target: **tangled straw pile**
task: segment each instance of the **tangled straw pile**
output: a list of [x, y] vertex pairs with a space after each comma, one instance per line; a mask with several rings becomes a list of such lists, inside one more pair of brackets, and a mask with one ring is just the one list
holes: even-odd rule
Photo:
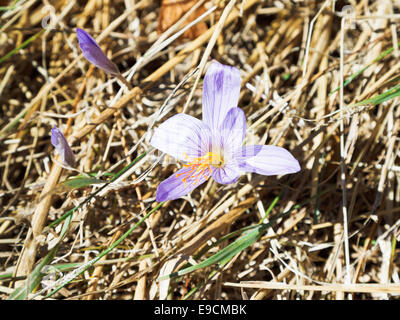
[[[0, 175], [0, 299], [7, 299], [235, 299], [398, 299], [400, 292], [399, 263], [400, 187], [398, 159], [399, 147], [399, 50], [397, 28], [400, 5], [391, 1], [350, 1], [350, 5], [335, 1], [195, 1], [182, 9], [175, 1], [157, 1], [62, 0], [53, 2], [31, 1], [0, 1]], [[239, 106], [246, 114], [248, 131], [244, 144], [267, 144], [287, 148], [300, 162], [302, 170], [294, 175], [275, 177], [246, 174], [233, 184], [220, 185], [211, 180], [181, 199], [159, 203], [155, 201], [157, 186], [181, 166], [152, 149], [149, 143], [154, 130], [165, 120], [181, 112], [201, 119], [203, 77], [211, 59], [239, 68], [242, 79]], [[106, 55], [117, 65], [123, 77], [112, 78], [83, 59], [76, 36], [76, 27], [90, 32]], [[50, 131], [55, 125], [63, 131], [75, 154], [75, 168], [67, 168], [56, 154], [50, 140]], [[160, 28], [160, 10], [175, 10], [177, 17]], [[203, 27], [191, 29], [191, 21]]]

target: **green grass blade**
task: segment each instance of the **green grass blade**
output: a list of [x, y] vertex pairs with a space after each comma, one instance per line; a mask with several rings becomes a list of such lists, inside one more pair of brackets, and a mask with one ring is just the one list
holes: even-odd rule
[[[57, 252], [59, 244], [65, 235], [72, 217], [72, 213], [77, 209], [86, 203], [108, 185], [113, 182], [148, 153], [145, 152], [139, 156], [128, 165], [121, 170], [107, 183], [101, 188], [92, 194], [76, 207], [70, 210], [59, 219], [58, 219], [47, 227], [46, 227], [44, 231], [66, 219], [67, 219], [60, 236], [60, 242], [54, 247], [31, 273], [29, 279], [25, 280], [24, 285], [15, 289], [8, 299], [13, 300], [22, 300], [26, 299], [28, 294], [32, 292], [40, 283], [44, 275], [42, 271], [44, 266], [50, 264]], [[95, 183], [103, 183], [105, 181], [88, 177], [78, 177], [66, 181], [65, 184], [70, 187], [80, 187]], [[150, 211], [148, 215], [143, 218], [143, 219], [124, 235], [108, 249], [106, 249], [103, 255], [107, 253], [107, 250], [110, 251], [131, 233], [137, 226], [162, 205], [161, 202], [157, 207]], [[98, 259], [97, 260], [92, 263], [95, 263]]]
[[378, 95], [372, 98], [366, 99], [355, 104], [350, 105], [347, 107], [356, 107], [369, 104], [376, 105], [400, 96], [400, 84], [397, 85], [381, 94]]
[[294, 210], [298, 209], [308, 204], [311, 200], [324, 194], [328, 192], [334, 188], [332, 187], [308, 199], [302, 203], [295, 205], [291, 208], [285, 212], [279, 214], [275, 217], [271, 218], [269, 222], [255, 225], [256, 226], [250, 226], [252, 230], [248, 231], [240, 237], [234, 242], [224, 248], [210, 257], [196, 265], [190, 266], [181, 270], [158, 278], [158, 281], [165, 280], [169, 278], [174, 278], [212, 265], [218, 263], [220, 266], [226, 263], [229, 259], [235, 255], [248, 247], [258, 240], [262, 236], [267, 232], [268, 228], [272, 226], [277, 220], [287, 215]]
[[229, 245], [207, 259], [199, 263], [199, 264], [188, 267], [176, 272], [158, 278], [159, 281], [184, 275], [191, 272], [204, 268], [217, 263], [222, 263], [232, 257], [237, 253], [243, 250], [255, 242], [263, 233], [262, 231], [265, 229], [265, 225], [257, 225], [255, 230], [247, 232], [234, 242]]
[[105, 250], [94, 259], [92, 260], [81, 268], [78, 268], [77, 272], [74, 272], [70, 277], [69, 276], [67, 281], [66, 281], [60, 285], [54, 290], [48, 294], [45, 298], [48, 298], [57, 292], [71, 281], [73, 280], [84, 272], [103, 257], [104, 256], [106, 255], [116, 247], [124, 240], [141, 224], [164, 204], [164, 202], [161, 202], [140, 220], [131, 228], [118, 239], [108, 248]]
[[[370, 63], [361, 69], [356, 72], [344, 81], [343, 86], [345, 87], [349, 84], [356, 78], [361, 74], [375, 63], [379, 61], [389, 55], [394, 51], [394, 47], [392, 47], [383, 52], [376, 58]], [[340, 89], [340, 86], [338, 87], [329, 93], [329, 95], [330, 95], [336, 92]], [[398, 45], [400, 49], [400, 42]]]
[[128, 170], [140, 160], [147, 154], [147, 151], [146, 151], [133, 160], [129, 165], [125, 167], [116, 174], [110, 180], [97, 190], [90, 195], [84, 200], [76, 206], [68, 211], [62, 216], [58, 219], [53, 222], [44, 229], [44, 232], [58, 224], [66, 218], [71, 215], [78, 209], [87, 203], [94, 197], [107, 187], [110, 184], [115, 181], [124, 173]]
[[2, 63], [15, 54], [20, 50], [24, 48], [45, 32], [45, 29], [43, 29], [41, 30], [29, 38], [20, 45], [12, 50], [2, 57], [0, 59], [0, 64]]
[[61, 231], [59, 240], [57, 244], [45, 257], [37, 266], [30, 275], [28, 279], [26, 279], [23, 285], [15, 289], [12, 293], [8, 298], [8, 300], [23, 300], [27, 299], [29, 293], [33, 292], [34, 289], [39, 285], [42, 280], [43, 276], [45, 275], [42, 271], [45, 266], [50, 264], [54, 258], [58, 250], [58, 248], [66, 234], [69, 226], [72, 219], [71, 215], [65, 222]]
[[283, 191], [277, 196], [276, 196], [264, 214], [264, 216], [260, 219], [259, 223], [261, 224], [265, 219], [267, 219], [270, 213], [275, 206], [279, 200], [283, 193]]
[[72, 178], [65, 181], [61, 182], [61, 184], [69, 188], [74, 189], [85, 187], [95, 184], [101, 184], [107, 182], [103, 180], [90, 177], [82, 176], [78, 176], [73, 178]]
[[13, 10], [17, 8], [17, 5], [20, 0], [15, 0], [7, 6], [0, 6], [0, 11], [4, 11]]

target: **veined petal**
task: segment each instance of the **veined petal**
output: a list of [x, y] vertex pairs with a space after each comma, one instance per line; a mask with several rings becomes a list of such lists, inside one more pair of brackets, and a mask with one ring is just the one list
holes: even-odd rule
[[193, 173], [192, 168], [188, 168], [184, 168], [179, 170], [175, 173], [165, 180], [158, 186], [156, 194], [156, 201], [161, 202], [169, 200], [174, 200], [186, 195], [193, 191], [197, 187], [203, 183], [209, 178], [210, 174], [209, 170], [205, 170], [202, 174], [192, 175]]
[[112, 75], [117, 75], [120, 73], [118, 67], [111, 61], [107, 57], [103, 52], [95, 40], [85, 31], [79, 28], [76, 29], [79, 45], [85, 58], [97, 67], [108, 73]]
[[230, 149], [235, 149], [239, 148], [242, 144], [245, 137], [246, 131], [246, 118], [244, 113], [242, 109], [236, 107], [231, 109], [230, 109], [222, 123], [219, 132], [224, 141], [224, 145], [226, 148], [229, 144]]
[[230, 161], [222, 167], [217, 168], [215, 167], [212, 168], [212, 176], [215, 181], [221, 184], [229, 184], [234, 183], [238, 180], [240, 173], [240, 169], [236, 161]]
[[75, 160], [74, 155], [65, 137], [61, 131], [55, 126], [55, 127], [51, 129], [51, 142], [54, 147], [55, 147], [61, 158], [64, 163], [65, 164], [71, 167], [73, 167], [75, 163]]
[[208, 152], [211, 137], [209, 128], [201, 121], [193, 117], [186, 114], [178, 114], [164, 121], [155, 131], [150, 143], [154, 147], [182, 161], [187, 161], [193, 158], [199, 157]]
[[208, 69], [204, 78], [203, 87], [203, 121], [212, 129], [218, 129], [222, 123], [230, 109], [237, 107], [240, 91], [241, 77], [238, 69], [234, 67], [223, 65], [214, 60]]
[[280, 175], [294, 173], [301, 170], [299, 163], [292, 155], [290, 152], [283, 148], [275, 146], [261, 145], [253, 145], [251, 146], [244, 146], [240, 151], [235, 154], [235, 158], [239, 163], [241, 169], [248, 172], [253, 172], [265, 175]]

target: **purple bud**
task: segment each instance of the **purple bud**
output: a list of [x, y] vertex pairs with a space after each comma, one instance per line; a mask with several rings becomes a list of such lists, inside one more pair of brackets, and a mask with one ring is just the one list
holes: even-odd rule
[[85, 58], [97, 67], [110, 74], [114, 76], [120, 74], [119, 70], [116, 64], [110, 61], [93, 38], [85, 31], [79, 28], [76, 29], [79, 45]]
[[55, 127], [51, 129], [51, 142], [52, 144], [60, 155], [63, 162], [67, 165], [71, 167], [73, 167], [75, 163], [75, 160], [74, 155], [65, 137], [61, 131], [55, 126]]

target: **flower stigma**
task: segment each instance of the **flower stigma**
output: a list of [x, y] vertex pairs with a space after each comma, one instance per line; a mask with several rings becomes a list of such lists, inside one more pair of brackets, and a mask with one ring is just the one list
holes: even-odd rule
[[[182, 180], [186, 188], [187, 186], [187, 180], [191, 178], [195, 178], [193, 185], [197, 184], [202, 176], [207, 180], [211, 174], [211, 166], [218, 168], [222, 167], [224, 164], [224, 160], [222, 155], [216, 152], [209, 152], [201, 157], [197, 157], [192, 159], [188, 164], [184, 164], [183, 167], [191, 169], [187, 172], [176, 174], [176, 177], [184, 176]], [[184, 158], [189, 159], [186, 153]], [[208, 175], [206, 174], [208, 170]]]

